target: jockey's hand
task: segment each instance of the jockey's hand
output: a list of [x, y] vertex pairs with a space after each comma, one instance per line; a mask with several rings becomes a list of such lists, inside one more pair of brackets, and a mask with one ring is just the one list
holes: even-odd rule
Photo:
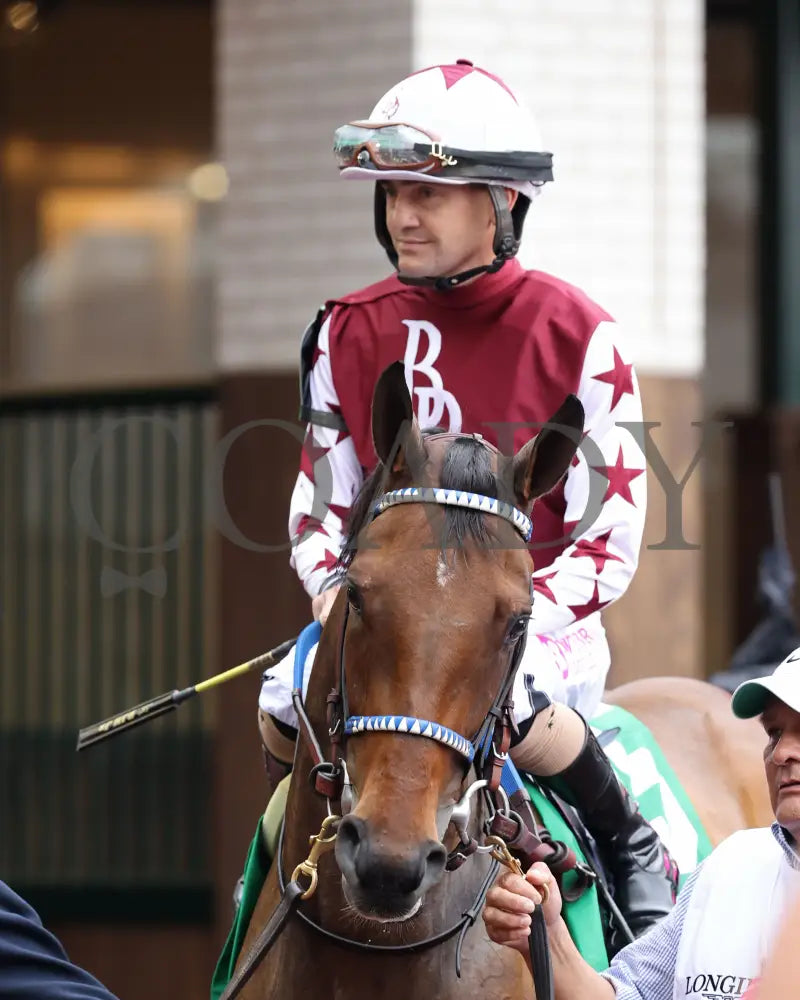
[[312, 611], [314, 619], [319, 621], [324, 626], [341, 585], [336, 585], [327, 589], [312, 599]]
[[[507, 870], [497, 881], [488, 893], [483, 913], [483, 918], [489, 938], [496, 943], [514, 948], [528, 960], [528, 942], [531, 925], [531, 915], [536, 905], [542, 904], [546, 923], [549, 927], [559, 921], [562, 902], [557, 882], [543, 862], [536, 862], [523, 878]], [[543, 903], [542, 885], [546, 887], [547, 900]]]

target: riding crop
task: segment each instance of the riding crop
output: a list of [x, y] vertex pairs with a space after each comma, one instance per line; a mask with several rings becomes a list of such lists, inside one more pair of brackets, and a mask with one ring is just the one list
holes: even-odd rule
[[78, 735], [76, 750], [80, 751], [99, 742], [135, 727], [176, 709], [182, 703], [194, 696], [257, 669], [265, 669], [274, 665], [286, 656], [295, 644], [297, 638], [292, 638], [271, 650], [243, 663], [189, 687], [164, 693], [104, 720], [81, 729]]

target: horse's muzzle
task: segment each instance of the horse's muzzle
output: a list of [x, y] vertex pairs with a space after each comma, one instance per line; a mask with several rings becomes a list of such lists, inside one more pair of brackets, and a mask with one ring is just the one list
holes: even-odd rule
[[383, 921], [407, 919], [415, 914], [426, 891], [438, 882], [445, 868], [447, 853], [445, 847], [437, 841], [427, 840], [412, 846], [401, 855], [394, 846], [391, 852], [381, 845], [378, 838], [371, 835], [368, 823], [356, 816], [348, 815], [339, 824], [335, 850], [337, 862], [344, 878], [349, 901], [365, 917]]

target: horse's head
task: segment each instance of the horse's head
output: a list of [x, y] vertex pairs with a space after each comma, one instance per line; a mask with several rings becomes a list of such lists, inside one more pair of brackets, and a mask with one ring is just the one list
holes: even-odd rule
[[[415, 420], [401, 363], [384, 371], [373, 399], [373, 438], [381, 464], [354, 509], [345, 583], [330, 624], [343, 630], [344, 686], [349, 717], [387, 717], [346, 738], [346, 762], [354, 794], [354, 808], [340, 823], [335, 852], [349, 902], [365, 916], [377, 920], [403, 920], [415, 914], [426, 891], [439, 880], [446, 862], [445, 831], [466, 776], [470, 749], [448, 737], [447, 729], [472, 739], [480, 729], [510, 672], [514, 648], [524, 635], [531, 610], [531, 557], [523, 535], [534, 500], [558, 483], [573, 458], [583, 422], [583, 410], [576, 397], [569, 397], [547, 427], [510, 459], [503, 456], [476, 435], [422, 434]], [[375, 517], [375, 501], [386, 493], [413, 486], [463, 491], [501, 501], [487, 514], [487, 505], [469, 508], [441, 505], [436, 501], [391, 504]], [[434, 738], [407, 736], [401, 716], [434, 721]]]

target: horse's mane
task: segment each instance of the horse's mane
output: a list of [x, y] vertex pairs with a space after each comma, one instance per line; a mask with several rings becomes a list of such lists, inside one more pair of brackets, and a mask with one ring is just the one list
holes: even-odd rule
[[[454, 439], [446, 451], [438, 485], [443, 488], [473, 492], [494, 498], [499, 498], [500, 484], [492, 469], [490, 452], [482, 442], [472, 437], [465, 436]], [[348, 532], [339, 563], [344, 570], [350, 565], [358, 549], [358, 539], [361, 532], [371, 520], [375, 502], [386, 490], [389, 470], [380, 462], [363, 484], [351, 507], [348, 523]], [[483, 548], [489, 548], [491, 539], [483, 514], [477, 510], [454, 507], [443, 507], [444, 516], [441, 543], [442, 551], [461, 548], [469, 538]], [[442, 432], [439, 428], [423, 431], [423, 438]]]

